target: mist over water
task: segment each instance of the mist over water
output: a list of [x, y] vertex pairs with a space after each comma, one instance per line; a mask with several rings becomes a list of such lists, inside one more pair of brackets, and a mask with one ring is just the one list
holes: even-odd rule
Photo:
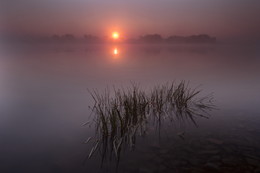
[[[260, 71], [259, 46], [223, 45], [144, 45], [109, 44], [105, 45], [57, 45], [18, 49], [5, 49], [0, 56], [0, 107], [1, 111], [0, 134], [1, 172], [114, 172], [116, 168], [113, 162], [107, 162], [100, 169], [100, 158], [98, 154], [84, 162], [92, 146], [84, 143], [87, 138], [95, 134], [94, 127], [82, 126], [94, 116], [89, 108], [94, 102], [87, 89], [93, 89], [104, 90], [107, 86], [126, 87], [133, 82], [138, 83], [143, 90], [148, 90], [159, 84], [175, 81], [179, 82], [183, 80], [188, 81], [191, 88], [198, 88], [202, 90], [202, 94], [214, 93], [214, 103], [218, 109], [211, 112], [210, 119], [196, 118], [199, 127], [187, 123], [183, 128], [176, 128], [169, 122], [164, 123], [167, 130], [159, 140], [155, 127], [150, 127], [150, 133], [145, 137], [138, 137], [135, 151], [124, 151], [118, 168], [119, 172], [183, 171], [184, 168], [196, 169], [202, 171], [214, 169], [218, 171], [224, 170], [227, 172], [239, 164], [241, 169], [252, 171], [259, 169], [260, 149], [259, 123], [260, 83], [259, 77]], [[179, 138], [177, 134], [185, 131], [185, 140]], [[218, 155], [217, 161], [207, 161]], [[191, 159], [191, 155], [199, 159]], [[227, 163], [226, 158], [233, 163]], [[236, 152], [241, 153], [238, 158]], [[165, 166], [152, 166], [157, 164]]]

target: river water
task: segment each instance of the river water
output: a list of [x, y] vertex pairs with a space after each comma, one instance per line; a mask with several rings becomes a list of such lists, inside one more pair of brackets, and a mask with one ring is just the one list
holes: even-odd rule
[[[0, 172], [26, 172], [146, 172], [260, 172], [260, 77], [260, 52], [259, 46], [223, 45], [122, 45], [81, 45], [23, 46], [19, 48], [6, 48], [1, 51], [0, 64]], [[90, 108], [93, 104], [93, 100], [87, 89], [95, 89], [102, 91], [107, 87], [126, 87], [133, 82], [138, 83], [142, 89], [148, 90], [156, 85], [169, 82], [187, 80], [191, 88], [200, 88], [202, 96], [213, 92], [215, 109], [210, 112], [209, 120], [201, 117], [196, 118], [197, 126], [191, 123], [184, 124], [177, 127], [166, 121], [159, 135], [155, 127], [150, 125], [148, 133], [144, 136], [138, 136], [134, 149], [125, 148], [121, 153], [119, 163], [112, 159], [106, 158], [101, 168], [101, 157], [97, 151], [92, 158], [86, 159], [92, 147], [91, 143], [83, 143], [90, 137], [95, 135], [94, 127], [82, 124], [93, 120]]]

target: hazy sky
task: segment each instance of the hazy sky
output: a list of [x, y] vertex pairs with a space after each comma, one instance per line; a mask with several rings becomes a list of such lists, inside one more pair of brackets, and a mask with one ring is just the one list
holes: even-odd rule
[[72, 33], [76, 35], [93, 34], [102, 36], [110, 34], [113, 30], [117, 30], [127, 37], [138, 36], [147, 33], [159, 33], [164, 36], [173, 35], [186, 35], [204, 33], [223, 38], [230, 37], [252, 38], [260, 36], [260, 0], [0, 0], [0, 6], [1, 24], [0, 28], [10, 31], [20, 31], [33, 33], [50, 34], [55, 33], [59, 34]]

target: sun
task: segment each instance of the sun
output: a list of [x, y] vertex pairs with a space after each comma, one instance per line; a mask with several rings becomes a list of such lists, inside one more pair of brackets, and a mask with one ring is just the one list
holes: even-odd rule
[[117, 32], [113, 32], [112, 34], [112, 38], [116, 40], [117, 39], [119, 38], [119, 33]]

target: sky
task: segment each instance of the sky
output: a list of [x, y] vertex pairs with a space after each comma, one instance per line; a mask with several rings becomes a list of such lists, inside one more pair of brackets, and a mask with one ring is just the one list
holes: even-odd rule
[[214, 36], [222, 38], [244, 38], [253, 39], [260, 38], [260, 0], [0, 0], [0, 28], [2, 32], [20, 32], [38, 34], [59, 34], [72, 33], [78, 36], [86, 34], [91, 34], [101, 36], [105, 36], [116, 30], [125, 37], [138, 37], [144, 34], [158, 33], [165, 37], [172, 35], [208, 34]]

